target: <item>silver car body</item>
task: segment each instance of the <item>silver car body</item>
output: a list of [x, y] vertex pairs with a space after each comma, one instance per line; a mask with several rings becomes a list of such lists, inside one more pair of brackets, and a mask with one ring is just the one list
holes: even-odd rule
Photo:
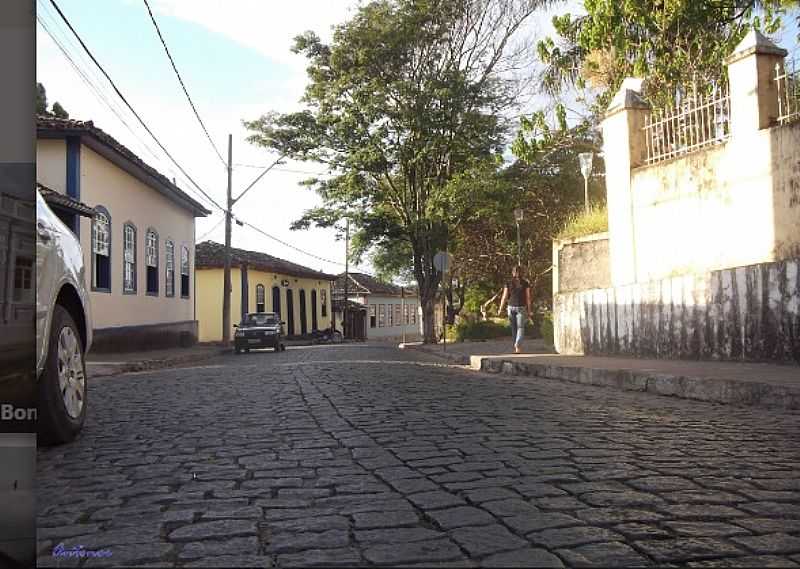
[[61, 292], [67, 287], [72, 287], [80, 299], [84, 315], [84, 322], [75, 323], [84, 327], [86, 337], [84, 353], [89, 351], [92, 341], [92, 323], [89, 296], [87, 288], [84, 261], [80, 242], [70, 229], [60, 220], [37, 191], [36, 252], [36, 373], [38, 377], [44, 369], [48, 348], [48, 342], [54, 307]]

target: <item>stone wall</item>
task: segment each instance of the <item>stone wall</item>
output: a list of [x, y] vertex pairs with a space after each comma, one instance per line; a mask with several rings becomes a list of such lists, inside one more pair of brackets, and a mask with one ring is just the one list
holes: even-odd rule
[[173, 322], [160, 324], [93, 329], [93, 341], [91, 351], [95, 353], [106, 353], [127, 352], [178, 347], [189, 347], [197, 343], [198, 337], [198, 322], [193, 320], [182, 322]]
[[578, 238], [553, 241], [553, 293], [567, 292], [597, 288], [603, 288], [611, 286], [608, 233], [599, 233]]
[[564, 354], [612, 354], [665, 358], [773, 361], [800, 364], [800, 258], [777, 262], [759, 264], [615, 287], [558, 294], [554, 297], [555, 342], [557, 351]]

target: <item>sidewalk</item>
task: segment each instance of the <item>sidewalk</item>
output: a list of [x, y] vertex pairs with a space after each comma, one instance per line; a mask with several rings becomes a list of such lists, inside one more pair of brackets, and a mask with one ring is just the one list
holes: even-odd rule
[[[754, 363], [646, 359], [594, 356], [569, 356], [550, 353], [498, 354], [493, 351], [502, 347], [496, 342], [457, 344], [448, 348], [447, 360], [468, 365], [473, 369], [491, 373], [547, 378], [573, 382], [733, 405], [765, 407], [792, 410], [800, 409], [800, 366]], [[441, 346], [417, 346], [430, 353], [441, 354]], [[471, 352], [467, 362], [463, 357], [467, 352]], [[525, 346], [527, 352], [534, 346]]]
[[151, 370], [165, 368], [192, 362], [198, 362], [206, 360], [230, 351], [230, 348], [224, 348], [220, 345], [204, 344], [198, 344], [189, 348], [176, 348], [136, 352], [118, 353], [89, 353], [86, 363], [87, 373], [90, 378], [105, 377], [129, 372]]

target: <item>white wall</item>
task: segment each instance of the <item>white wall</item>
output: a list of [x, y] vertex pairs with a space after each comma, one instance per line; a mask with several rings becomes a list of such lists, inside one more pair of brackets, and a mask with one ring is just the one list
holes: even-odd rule
[[[398, 296], [368, 295], [354, 300], [368, 306], [367, 319], [367, 339], [402, 338], [404, 331], [407, 338], [416, 337], [421, 333], [421, 318], [420, 303], [418, 297], [406, 297], [404, 301]], [[400, 306], [403, 302], [408, 306], [409, 314], [409, 324], [405, 325], [402, 310], [400, 313], [403, 324], [398, 325], [392, 318], [392, 325], [389, 327], [388, 306]], [[380, 326], [379, 306], [384, 304], [387, 315], [384, 319], [384, 327]], [[374, 305], [376, 309], [376, 327], [371, 327], [370, 309]], [[416, 323], [411, 323], [411, 310], [416, 311]]]

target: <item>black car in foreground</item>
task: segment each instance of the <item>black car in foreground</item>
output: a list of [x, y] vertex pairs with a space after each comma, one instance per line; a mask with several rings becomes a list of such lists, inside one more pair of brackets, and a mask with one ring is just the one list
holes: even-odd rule
[[283, 342], [282, 327], [283, 323], [276, 313], [268, 312], [248, 313], [239, 325], [233, 325], [237, 328], [234, 335], [234, 353], [239, 354], [243, 351], [248, 352], [252, 349], [265, 348], [272, 348], [276, 351], [284, 351], [286, 346]]

